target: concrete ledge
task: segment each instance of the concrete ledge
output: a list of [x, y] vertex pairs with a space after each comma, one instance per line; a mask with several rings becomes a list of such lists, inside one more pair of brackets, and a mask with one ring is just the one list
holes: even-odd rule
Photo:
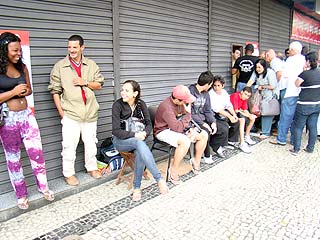
[[[27, 210], [22, 210], [17, 207], [17, 201], [15, 195], [13, 191], [5, 194], [0, 194], [0, 222], [3, 222], [18, 216], [25, 213], [39, 208], [47, 205], [51, 203], [44, 199], [42, 195], [37, 190], [36, 185], [28, 187], [28, 191], [29, 207]], [[54, 180], [48, 181], [50, 190], [54, 191], [55, 195], [55, 201], [59, 200], [72, 195], [86, 190], [117, 178], [119, 171], [117, 171], [110, 174], [104, 176], [100, 179], [95, 179], [90, 176], [85, 172], [79, 172], [75, 174], [80, 182], [80, 186], [70, 186], [65, 182], [63, 177]], [[168, 155], [162, 152], [158, 151], [153, 152], [156, 162], [167, 159]], [[126, 173], [130, 172], [128, 167]]]
[[[6, 221], [10, 219], [18, 216], [29, 211], [42, 207], [51, 203], [44, 199], [42, 195], [37, 190], [37, 186], [28, 187], [29, 201], [29, 208], [26, 210], [22, 210], [17, 207], [17, 203], [16, 198], [14, 192], [4, 194], [0, 194], [0, 222]], [[55, 201], [56, 201], [74, 194], [78, 193], [116, 178], [118, 174], [118, 171], [107, 175], [105, 175], [100, 179], [95, 179], [91, 177], [85, 172], [80, 172], [76, 174], [76, 175], [80, 182], [80, 185], [75, 187], [67, 185], [63, 178], [56, 179], [49, 182], [49, 188], [55, 192]]]

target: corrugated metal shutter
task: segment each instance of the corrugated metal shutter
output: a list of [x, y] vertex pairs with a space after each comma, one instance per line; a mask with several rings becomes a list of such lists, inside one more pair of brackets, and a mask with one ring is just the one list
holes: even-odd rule
[[265, 0], [261, 1], [261, 5], [262, 3], [261, 10], [261, 44], [260, 49], [261, 51], [266, 50], [271, 48], [284, 54], [284, 50], [289, 47], [290, 23], [290, 17], [291, 17], [290, 13], [291, 11], [289, 7], [274, 0]]
[[246, 42], [258, 42], [259, 22], [259, 0], [248, 0], [242, 1], [232, 0], [228, 1], [212, 0], [211, 41], [211, 71], [215, 74], [222, 75], [225, 79], [227, 88], [231, 86], [231, 60], [232, 44], [238, 44], [244, 46]]
[[313, 51], [318, 52], [319, 48], [320, 50], [320, 45], [310, 43], [309, 46], [309, 51]]
[[143, 98], [148, 104], [153, 103], [157, 104], [171, 93], [172, 87], [179, 84], [188, 84], [195, 83], [200, 72], [207, 70], [208, 34], [208, 0], [191, 0], [187, 1], [179, 0], [124, 0], [120, 2], [120, 54], [121, 82], [128, 79], [132, 79], [137, 80], [141, 85]]
[[[107, 78], [103, 90], [97, 92], [97, 97], [100, 104], [100, 108], [98, 125], [98, 138], [102, 138], [109, 134], [111, 127], [111, 104], [113, 100], [113, 90], [111, 78], [113, 77], [112, 42], [112, 1], [88, 0], [69, 1], [59, 0], [42, 1], [34, 0], [8, 0], [1, 3], [0, 24], [0, 29], [17, 29], [29, 31], [30, 37], [32, 71], [36, 114], [42, 137], [44, 153], [46, 161], [47, 173], [49, 179], [54, 179], [62, 176], [61, 163], [61, 128], [60, 121], [51, 96], [47, 89], [49, 81], [49, 74], [55, 62], [63, 58], [67, 53], [67, 38], [73, 34], [81, 34], [84, 38], [86, 47], [84, 55], [96, 61], [105, 77]], [[1, 148], [0, 158], [3, 160], [0, 163], [0, 192], [13, 191], [10, 185], [3, 153]], [[28, 185], [34, 185], [35, 183], [33, 175], [31, 171], [30, 164], [25, 152], [23, 152], [22, 162], [25, 176]], [[83, 149], [82, 144], [78, 149], [77, 153], [76, 170], [84, 170]]]

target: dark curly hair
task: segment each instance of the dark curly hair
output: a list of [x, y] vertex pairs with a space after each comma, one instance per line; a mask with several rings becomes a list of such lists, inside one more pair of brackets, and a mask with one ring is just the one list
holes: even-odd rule
[[[8, 44], [12, 42], [21, 42], [21, 39], [16, 35], [10, 32], [5, 32], [0, 35], [0, 74], [6, 74], [7, 70], [8, 62]], [[15, 68], [21, 72], [23, 72], [23, 63], [21, 57], [18, 62], [14, 64]]]

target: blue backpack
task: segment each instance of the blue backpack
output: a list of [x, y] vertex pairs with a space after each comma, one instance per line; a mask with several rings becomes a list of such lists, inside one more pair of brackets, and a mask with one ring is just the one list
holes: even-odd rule
[[113, 171], [121, 169], [123, 165], [124, 161], [123, 157], [121, 155], [115, 148], [112, 142], [112, 138], [111, 137], [107, 137], [101, 144], [100, 149], [100, 154], [97, 160], [103, 163], [108, 164], [110, 170]]

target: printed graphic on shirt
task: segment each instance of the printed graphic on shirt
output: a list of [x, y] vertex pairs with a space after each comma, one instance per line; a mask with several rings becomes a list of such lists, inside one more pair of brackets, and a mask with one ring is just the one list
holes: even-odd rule
[[241, 61], [239, 65], [242, 72], [249, 72], [253, 71], [254, 64], [251, 60], [245, 59]]

